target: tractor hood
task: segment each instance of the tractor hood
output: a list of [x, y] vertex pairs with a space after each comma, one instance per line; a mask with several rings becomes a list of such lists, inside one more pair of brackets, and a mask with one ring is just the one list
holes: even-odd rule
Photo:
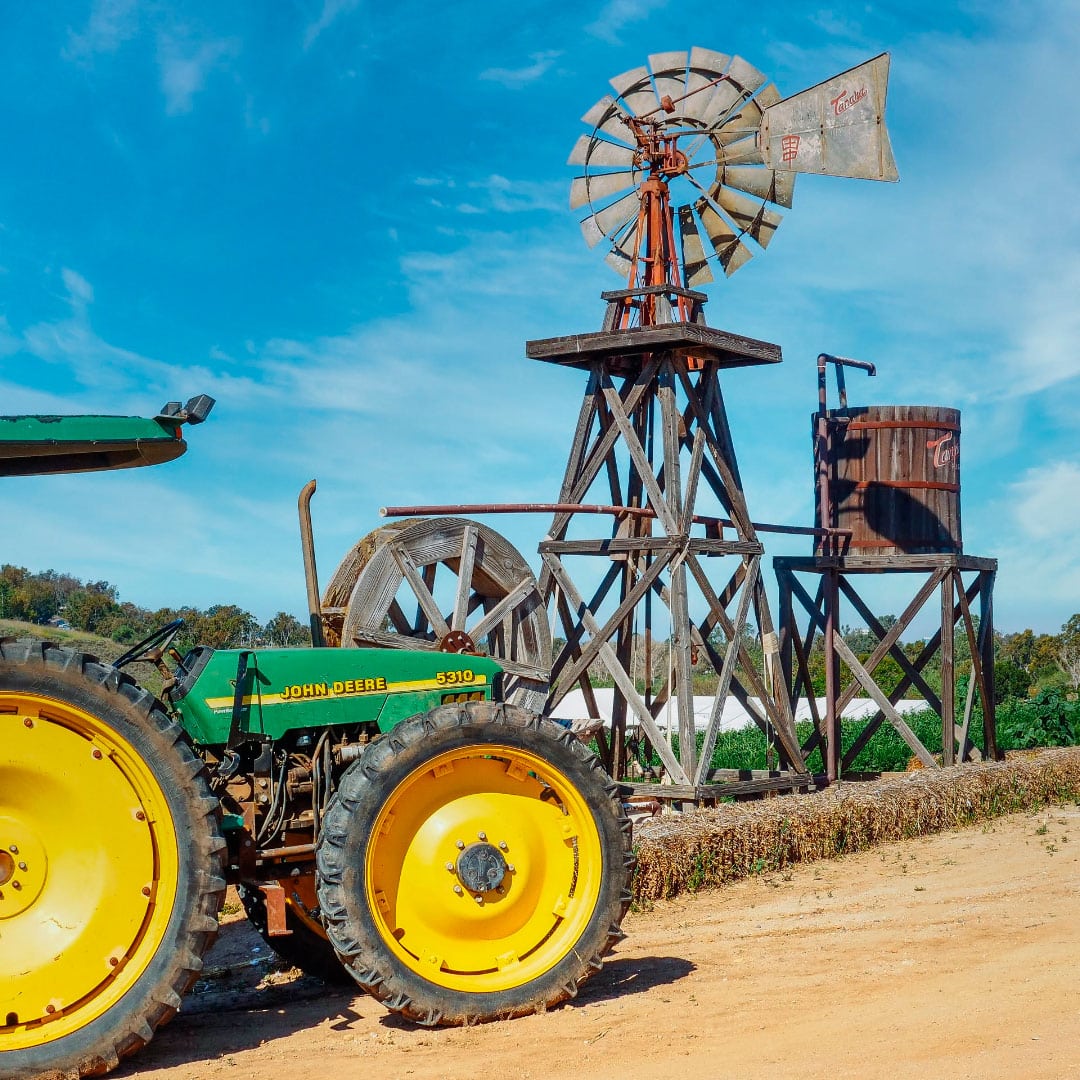
[[[404, 719], [449, 702], [491, 699], [493, 682], [501, 672], [498, 663], [485, 657], [414, 650], [351, 648], [215, 650], [200, 645], [184, 659], [188, 673], [179, 680], [172, 696], [189, 734], [198, 744], [210, 746], [243, 741], [243, 736], [279, 738], [289, 731], [335, 725], [375, 722], [385, 732]], [[244, 670], [237, 731], [232, 731], [238, 673]]]

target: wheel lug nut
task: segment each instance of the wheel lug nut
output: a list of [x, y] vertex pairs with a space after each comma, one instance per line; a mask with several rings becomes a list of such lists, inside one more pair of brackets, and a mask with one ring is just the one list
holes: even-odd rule
[[17, 846], [13, 844], [9, 847], [9, 851], [13, 854], [18, 854], [19, 850]]
[[27, 864], [21, 860], [18, 864], [19, 870], [23, 871], [27, 871]]
[[507, 868], [508, 872], [512, 873], [516, 873], [516, 867], [512, 864], [507, 864]]
[[483, 905], [484, 901], [482, 896], [476, 895], [474, 898], [478, 905]]
[[508, 844], [504, 841], [500, 841], [498, 847], [504, 852], [508, 851]]
[[459, 896], [463, 895], [463, 888], [459, 885], [454, 885], [453, 888], [454, 893]]
[[454, 872], [454, 864], [451, 862], [447, 862], [445, 865], [446, 870], [450, 872]]
[[501, 895], [505, 895], [505, 891], [504, 887], [500, 885], [496, 888], [496, 892]]
[[464, 841], [460, 839], [456, 841], [456, 846], [459, 850], [463, 850], [465, 847]]
[[16, 890], [21, 890], [22, 886], [18, 880], [14, 880], [12, 883], [12, 888]]
[[485, 832], [482, 831], [478, 833], [478, 839], [481, 841], [487, 841], [487, 836]]

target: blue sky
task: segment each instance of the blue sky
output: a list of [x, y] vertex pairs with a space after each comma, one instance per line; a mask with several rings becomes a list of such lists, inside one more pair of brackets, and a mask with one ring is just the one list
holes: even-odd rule
[[[148, 606], [237, 602], [261, 616], [305, 609], [294, 501], [306, 479], [320, 480], [313, 507], [322, 580], [387, 503], [555, 500], [583, 384], [581, 374], [524, 360], [525, 339], [598, 329], [603, 312], [598, 294], [619, 281], [582, 239], [566, 198], [573, 169], [564, 165], [586, 109], [609, 89], [607, 80], [659, 51], [702, 46], [746, 57], [789, 95], [886, 49], [892, 53], [888, 122], [902, 181], [896, 185], [805, 176], [767, 254], [708, 289], [710, 324], [782, 345], [784, 365], [735, 372], [723, 383], [752, 514], [759, 520], [809, 524], [813, 501], [807, 417], [815, 402], [814, 357], [822, 350], [876, 361], [878, 379], [851, 378], [854, 402], [942, 404], [962, 409], [965, 550], [1001, 560], [995, 607], [999, 628], [1053, 630], [1080, 607], [1080, 149], [1073, 103], [1080, 98], [1080, 3], [731, 5], [681, 0], [376, 5], [362, 0], [221, 4], [83, 0], [8, 7], [0, 50], [5, 167], [0, 172], [0, 412], [153, 413], [165, 400], [209, 392], [219, 404], [180, 462], [122, 474], [5, 480], [3, 561], [113, 581], [123, 597]], [[546, 519], [492, 520], [533, 561]], [[770, 554], [804, 551], [800, 540], [769, 545]]]

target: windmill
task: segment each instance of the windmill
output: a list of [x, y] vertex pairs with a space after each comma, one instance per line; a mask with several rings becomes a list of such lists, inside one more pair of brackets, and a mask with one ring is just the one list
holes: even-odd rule
[[[696, 47], [689, 51], [652, 54], [647, 64], [610, 79], [617, 96], [605, 95], [581, 118], [592, 130], [577, 140], [568, 162], [585, 170], [571, 182], [570, 209], [587, 208], [580, 227], [589, 246], [607, 245], [606, 262], [627, 281], [627, 288], [672, 286], [690, 289], [714, 280], [712, 263], [716, 262], [728, 277], [768, 245], [783, 218], [777, 207], [791, 208], [797, 172], [890, 181], [899, 179], [884, 122], [889, 61], [886, 53], [784, 100], [762, 73], [740, 57]], [[636, 315], [642, 326], [664, 320], [654, 292], [642, 304], [624, 306], [619, 325], [627, 326]], [[688, 298], [678, 297], [675, 319], [689, 319]]]
[[[748, 509], [720, 386], [721, 373], [732, 367], [781, 361], [780, 347], [706, 327], [700, 286], [713, 280], [715, 265], [728, 277], [767, 247], [793, 199], [795, 176], [799, 172], [888, 181], [899, 178], [884, 121], [890, 57], [884, 54], [787, 98], [745, 59], [707, 49], [654, 53], [645, 65], [611, 79], [614, 95], [604, 95], [582, 117], [591, 130], [575, 143], [568, 162], [582, 170], [571, 182], [570, 208], [585, 211], [580, 227], [589, 246], [607, 245], [606, 262], [625, 280], [625, 289], [603, 293], [608, 308], [601, 332], [528, 342], [527, 356], [588, 371], [589, 377], [554, 520], [540, 548], [543, 566], [540, 583], [568, 644], [554, 660], [548, 710], [555, 710], [575, 682], [589, 700], [589, 665], [600, 665], [615, 686], [608, 760], [616, 776], [627, 767], [626, 724], [657, 750], [669, 779], [697, 798], [712, 779], [708, 765], [727, 697], [733, 694], [777, 746], [779, 761], [797, 776], [806, 774], [761, 571], [764, 548]], [[695, 741], [693, 678], [706, 662], [718, 681], [700, 754]], [[616, 515], [611, 537], [581, 537], [582, 512], [599, 487]], [[589, 556], [612, 562], [590, 599], [577, 588], [571, 562]], [[654, 687], [650, 654], [657, 614], [666, 635], [667, 670]], [[746, 640], [752, 615], [763, 655], [759, 666]], [[645, 640], [645, 689], [634, 669], [639, 639]], [[721, 514], [703, 515], [696, 506], [702, 494], [720, 504]]]

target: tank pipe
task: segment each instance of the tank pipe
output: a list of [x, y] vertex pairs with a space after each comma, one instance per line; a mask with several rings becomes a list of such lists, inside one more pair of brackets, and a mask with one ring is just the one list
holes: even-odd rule
[[[545, 514], [574, 513], [655, 518], [657, 513], [649, 507], [633, 507], [599, 504], [557, 503], [519, 503], [491, 504], [466, 504], [391, 506], [379, 508], [381, 517], [439, 516], [465, 514], [539, 513]], [[753, 527], [758, 531], [799, 535], [850, 536], [852, 530], [809, 527], [752, 522]], [[729, 519], [694, 514], [692, 523], [723, 528], [735, 528], [734, 523]]]
[[814, 534], [826, 537], [829, 542], [822, 545], [824, 555], [839, 555], [841, 550], [834, 540], [844, 531], [850, 538], [851, 530], [831, 530], [827, 523], [833, 519], [829, 478], [829, 463], [831, 456], [832, 442], [828, 419], [826, 373], [828, 364], [832, 364], [835, 368], [840, 408], [847, 409], [847, 395], [842, 368], [846, 366], [866, 371], [869, 376], [876, 376], [876, 369], [873, 363], [822, 353], [817, 356], [818, 410], [815, 428], [815, 445], [818, 494], [818, 524], [820, 531]]

